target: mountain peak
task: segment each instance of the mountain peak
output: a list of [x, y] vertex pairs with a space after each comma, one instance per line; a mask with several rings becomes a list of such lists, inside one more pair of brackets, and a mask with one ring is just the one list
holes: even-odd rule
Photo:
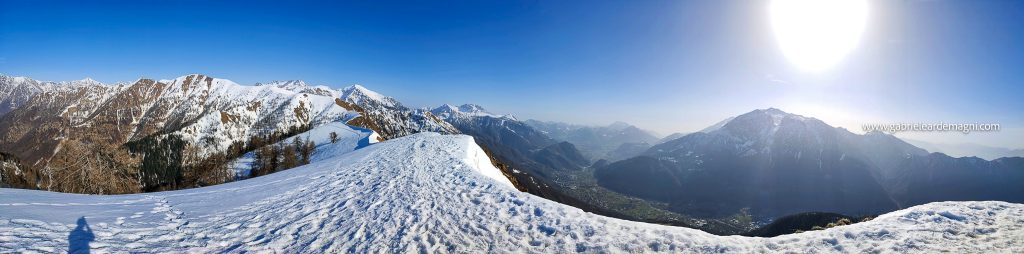
[[389, 108], [400, 107], [401, 105], [398, 101], [390, 97], [388, 97], [357, 84], [355, 84], [350, 86], [343, 88], [341, 98], [346, 101], [357, 104], [363, 104], [368, 102], [366, 101], [371, 101], [376, 104]]
[[770, 107], [763, 109], [757, 109], [748, 113], [743, 115], [752, 114], [762, 114], [771, 116], [775, 119], [780, 119], [788, 117], [793, 117], [804, 121], [807, 117], [791, 113], [786, 112], [774, 107]]
[[489, 112], [481, 106], [474, 104], [464, 104], [458, 107], [459, 111], [466, 113], [479, 113], [490, 114], [490, 112]]
[[782, 120], [787, 118], [802, 121], [806, 121], [814, 118], [805, 117], [800, 115], [785, 112], [781, 110], [776, 108], [771, 107], [764, 109], [758, 109], [742, 115], [736, 117], [733, 119], [745, 118], [743, 117], [765, 116], [765, 115], [770, 117], [772, 121], [772, 124], [776, 126], [780, 125]]
[[819, 120], [794, 114], [788, 113], [776, 108], [768, 108], [754, 110], [737, 116], [728, 118], [702, 130], [699, 132], [706, 133], [723, 133], [746, 139], [761, 140], [767, 140], [772, 138], [780, 128], [787, 129], [795, 128], [804, 129], [817, 133], [822, 133], [835, 128]]
[[[182, 91], [182, 92], [203, 90], [210, 89], [222, 89], [232, 87], [239, 87], [240, 85], [230, 80], [226, 79], [216, 78], [208, 75], [196, 73], [192, 73], [171, 80], [161, 79], [156, 82], [167, 84], [174, 84], [170, 87], [171, 91]], [[140, 80], [144, 80], [146, 78], [140, 78]], [[195, 89], [197, 87], [202, 89]]]
[[[181, 76], [175, 78], [170, 80], [162, 79], [158, 81], [162, 83], [182, 82], [186, 80], [199, 79], [199, 78], [208, 77], [208, 76], [202, 74], [194, 73], [190, 73], [192, 74], [188, 74]], [[145, 78], [139, 78], [142, 79], [147, 79]]]
[[88, 77], [78, 80], [57, 82], [58, 84], [74, 86], [101, 86], [105, 85], [104, 83], [94, 80]]
[[433, 114], [443, 118], [456, 117], [470, 117], [485, 116], [489, 117], [515, 119], [512, 115], [500, 115], [492, 114], [481, 106], [474, 104], [464, 104], [456, 107], [450, 104], [444, 104], [429, 111]]
[[102, 84], [102, 82], [97, 81], [89, 77], [85, 77], [85, 78], [78, 80], [75, 82], [86, 84]]
[[383, 100], [388, 97], [381, 94], [366, 88], [358, 84], [356, 84], [343, 88], [342, 90], [345, 95], [349, 95], [360, 94], [375, 100]]
[[9, 80], [13, 83], [23, 83], [33, 79], [27, 77], [21, 76], [11, 76], [4, 74], [0, 74], [0, 79], [4, 79]]
[[611, 128], [615, 130], [620, 130], [625, 129], [631, 127], [633, 127], [634, 126], [630, 124], [622, 121], [616, 121], [607, 126], [607, 127]]
[[770, 108], [760, 109], [753, 110], [756, 111], [763, 112], [771, 114], [790, 114], [779, 109], [772, 107], [768, 107]]

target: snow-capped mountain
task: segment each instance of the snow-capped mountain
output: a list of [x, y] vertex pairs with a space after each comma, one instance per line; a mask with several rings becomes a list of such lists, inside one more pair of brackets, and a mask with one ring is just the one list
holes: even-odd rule
[[24, 77], [15, 77], [0, 75], [0, 115], [3, 115], [27, 102], [31, 97], [48, 89], [49, 88], [48, 84], [43, 83]]
[[412, 109], [404, 106], [396, 99], [382, 95], [359, 85], [352, 85], [341, 90], [340, 99], [345, 102], [359, 106], [366, 113], [362, 114], [366, 117], [360, 124], [376, 131], [385, 138], [394, 138], [421, 132], [435, 132], [445, 134], [458, 134], [458, 130], [450, 124], [435, 116], [427, 110], [421, 109]]
[[[30, 163], [45, 161], [58, 147], [62, 139], [34, 142], [40, 136], [71, 138], [114, 144], [121, 144], [153, 135], [177, 134], [204, 151], [224, 151], [233, 142], [246, 140], [251, 136], [336, 121], [346, 121], [357, 117], [359, 113], [338, 105], [332, 97], [303, 93], [307, 86], [293, 86], [288, 89], [275, 86], [242, 86], [228, 80], [193, 74], [170, 80], [141, 79], [131, 84], [106, 85], [93, 81], [83, 81], [52, 85], [4, 116], [0, 131], [3, 135], [0, 146], [9, 152], [17, 145], [48, 147], [52, 148], [18, 153], [19, 157]], [[38, 128], [26, 129], [20, 126], [33, 125]]]
[[9, 76], [0, 74], [0, 116], [1, 116], [29, 101], [29, 99], [37, 94], [49, 91], [58, 86], [71, 87], [95, 86], [104, 84], [89, 78], [74, 81], [52, 82], [39, 81], [26, 77]]
[[801, 212], [820, 211], [859, 215], [892, 211], [899, 208], [936, 201], [955, 200], [998, 200], [1014, 202], [1024, 201], [1024, 187], [1016, 183], [1024, 180], [1024, 160], [1018, 158], [992, 161], [955, 159], [939, 154], [931, 154], [890, 135], [876, 132], [860, 135], [828, 125], [818, 119], [786, 113], [777, 109], [761, 109], [728, 120], [718, 126], [654, 146], [640, 156], [607, 165], [595, 172], [599, 184], [622, 193], [669, 203], [673, 211], [704, 217], [728, 216], [748, 207], [752, 214], [769, 218]]
[[465, 104], [458, 106], [447, 104], [445, 104], [429, 111], [433, 114], [444, 119], [468, 119], [474, 117], [487, 117], [517, 121], [515, 117], [511, 115], [497, 115], [489, 112], [481, 106], [474, 104]]
[[333, 97], [338, 97], [340, 93], [339, 91], [326, 86], [320, 85], [312, 86], [314, 85], [307, 85], [304, 81], [300, 80], [288, 80], [284, 81], [275, 81], [267, 83], [257, 83], [256, 86], [268, 86], [277, 87], [286, 90], [317, 95]]
[[137, 195], [95, 196], [0, 188], [0, 252], [223, 252], [337, 253], [418, 252], [471, 253], [495, 252], [526, 253], [637, 253], [658, 252], [681, 253], [843, 253], [910, 252], [1017, 253], [1024, 250], [1024, 205], [999, 202], [946, 202], [923, 205], [884, 214], [868, 222], [822, 230], [769, 238], [713, 235], [693, 229], [619, 220], [593, 214], [517, 191], [488, 162], [488, 158], [471, 137], [423, 133], [395, 139], [350, 152], [336, 151], [333, 157], [281, 173], [221, 185], [188, 190]]
[[[131, 147], [181, 144], [172, 150], [184, 151], [182, 155], [170, 158], [185, 164], [198, 163], [207, 157], [240, 149], [254, 138], [274, 138], [332, 122], [342, 122], [374, 130], [387, 139], [419, 132], [457, 133], [454, 127], [424, 111], [405, 108], [395, 100], [357, 85], [338, 90], [323, 86], [311, 86], [302, 81], [279, 81], [251, 86], [240, 85], [232, 81], [198, 74], [192, 74], [172, 79], [156, 80], [143, 78], [131, 83], [104, 84], [90, 79], [67, 82], [42, 82], [23, 77], [0, 76], [0, 107], [8, 112], [0, 112], [0, 150], [17, 158], [30, 172], [0, 172], [13, 179], [8, 173], [35, 183], [20, 187], [85, 192], [91, 191], [61, 189], [48, 180], [31, 179], [64, 179], [71, 181], [77, 178], [52, 176], [61, 174], [54, 169], [81, 167], [92, 169], [116, 167], [131, 171], [119, 175], [133, 175], [137, 164], [146, 162], [146, 151], [125, 151], [125, 147]], [[75, 158], [107, 158], [95, 163], [76, 163]]]

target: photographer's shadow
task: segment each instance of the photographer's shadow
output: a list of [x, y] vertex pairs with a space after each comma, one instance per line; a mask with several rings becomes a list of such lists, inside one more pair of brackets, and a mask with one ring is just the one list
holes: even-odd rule
[[91, 229], [83, 216], [77, 220], [77, 227], [69, 233], [68, 240], [69, 245], [68, 249], [68, 253], [76, 254], [77, 253], [90, 253], [90, 248], [89, 244], [95, 239], [95, 235]]

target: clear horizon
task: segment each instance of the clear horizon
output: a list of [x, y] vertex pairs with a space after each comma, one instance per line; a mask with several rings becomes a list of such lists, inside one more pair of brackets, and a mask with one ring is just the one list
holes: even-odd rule
[[196, 72], [245, 84], [296, 79], [338, 88], [358, 83], [414, 107], [473, 103], [499, 114], [513, 114], [520, 118], [593, 125], [623, 121], [662, 135], [700, 130], [727, 117], [769, 107], [822, 120], [860, 134], [862, 124], [962, 122], [1001, 124], [1002, 131], [981, 133], [898, 133], [898, 137], [937, 143], [969, 143], [1017, 149], [1024, 148], [1024, 91], [1017, 66], [1024, 66], [1024, 24], [1017, 17], [1024, 16], [1024, 2], [935, 1], [869, 2], [867, 26], [857, 46], [834, 66], [818, 72], [804, 72], [787, 60], [772, 34], [767, 1], [715, 2], [587, 2], [421, 3], [415, 6], [396, 1], [376, 4], [303, 2], [242, 5], [220, 2], [66, 2], [54, 3], [0, 1], [0, 73], [53, 81], [79, 80], [87, 76], [105, 83], [134, 80], [141, 76], [163, 80]]

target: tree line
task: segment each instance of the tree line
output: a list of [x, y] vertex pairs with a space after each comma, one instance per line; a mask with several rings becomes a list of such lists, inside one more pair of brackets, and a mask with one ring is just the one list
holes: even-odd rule
[[[118, 145], [68, 138], [61, 142], [57, 153], [44, 165], [24, 163], [12, 154], [0, 153], [0, 186], [5, 187], [46, 190], [71, 193], [112, 194], [134, 193], [173, 190], [220, 184], [238, 179], [232, 169], [232, 162], [250, 152], [259, 158], [249, 176], [260, 176], [302, 165], [308, 164], [316, 145], [310, 140], [306, 140], [296, 135], [310, 129], [308, 125], [251, 136], [247, 141], [232, 142], [226, 151], [203, 151], [199, 145], [190, 143], [177, 134], [155, 134]], [[294, 136], [290, 142], [280, 142]]]
[[[302, 142], [300, 146], [275, 144], [295, 135], [294, 141], [303, 141], [297, 134], [310, 130], [308, 125], [298, 126], [293, 126], [285, 131], [276, 130], [265, 134], [251, 136], [247, 142], [236, 141], [229, 145], [227, 151], [204, 154], [195, 146], [188, 144], [177, 135], [156, 135], [130, 142], [125, 145], [131, 153], [138, 155], [142, 158], [140, 167], [142, 191], [146, 192], [181, 189], [215, 185], [233, 181], [240, 177], [232, 172], [231, 162], [250, 152], [269, 159], [272, 154], [280, 164], [272, 168], [266, 167], [251, 171], [251, 175], [242, 177], [255, 177], [306, 164], [315, 146], [312, 141]], [[264, 153], [265, 150], [276, 151], [279, 154]]]
[[311, 140], [303, 140], [301, 136], [296, 136], [289, 142], [281, 142], [276, 144], [266, 145], [254, 151], [253, 161], [251, 165], [250, 177], [255, 177], [265, 175], [299, 166], [308, 164], [315, 148], [315, 143]]

